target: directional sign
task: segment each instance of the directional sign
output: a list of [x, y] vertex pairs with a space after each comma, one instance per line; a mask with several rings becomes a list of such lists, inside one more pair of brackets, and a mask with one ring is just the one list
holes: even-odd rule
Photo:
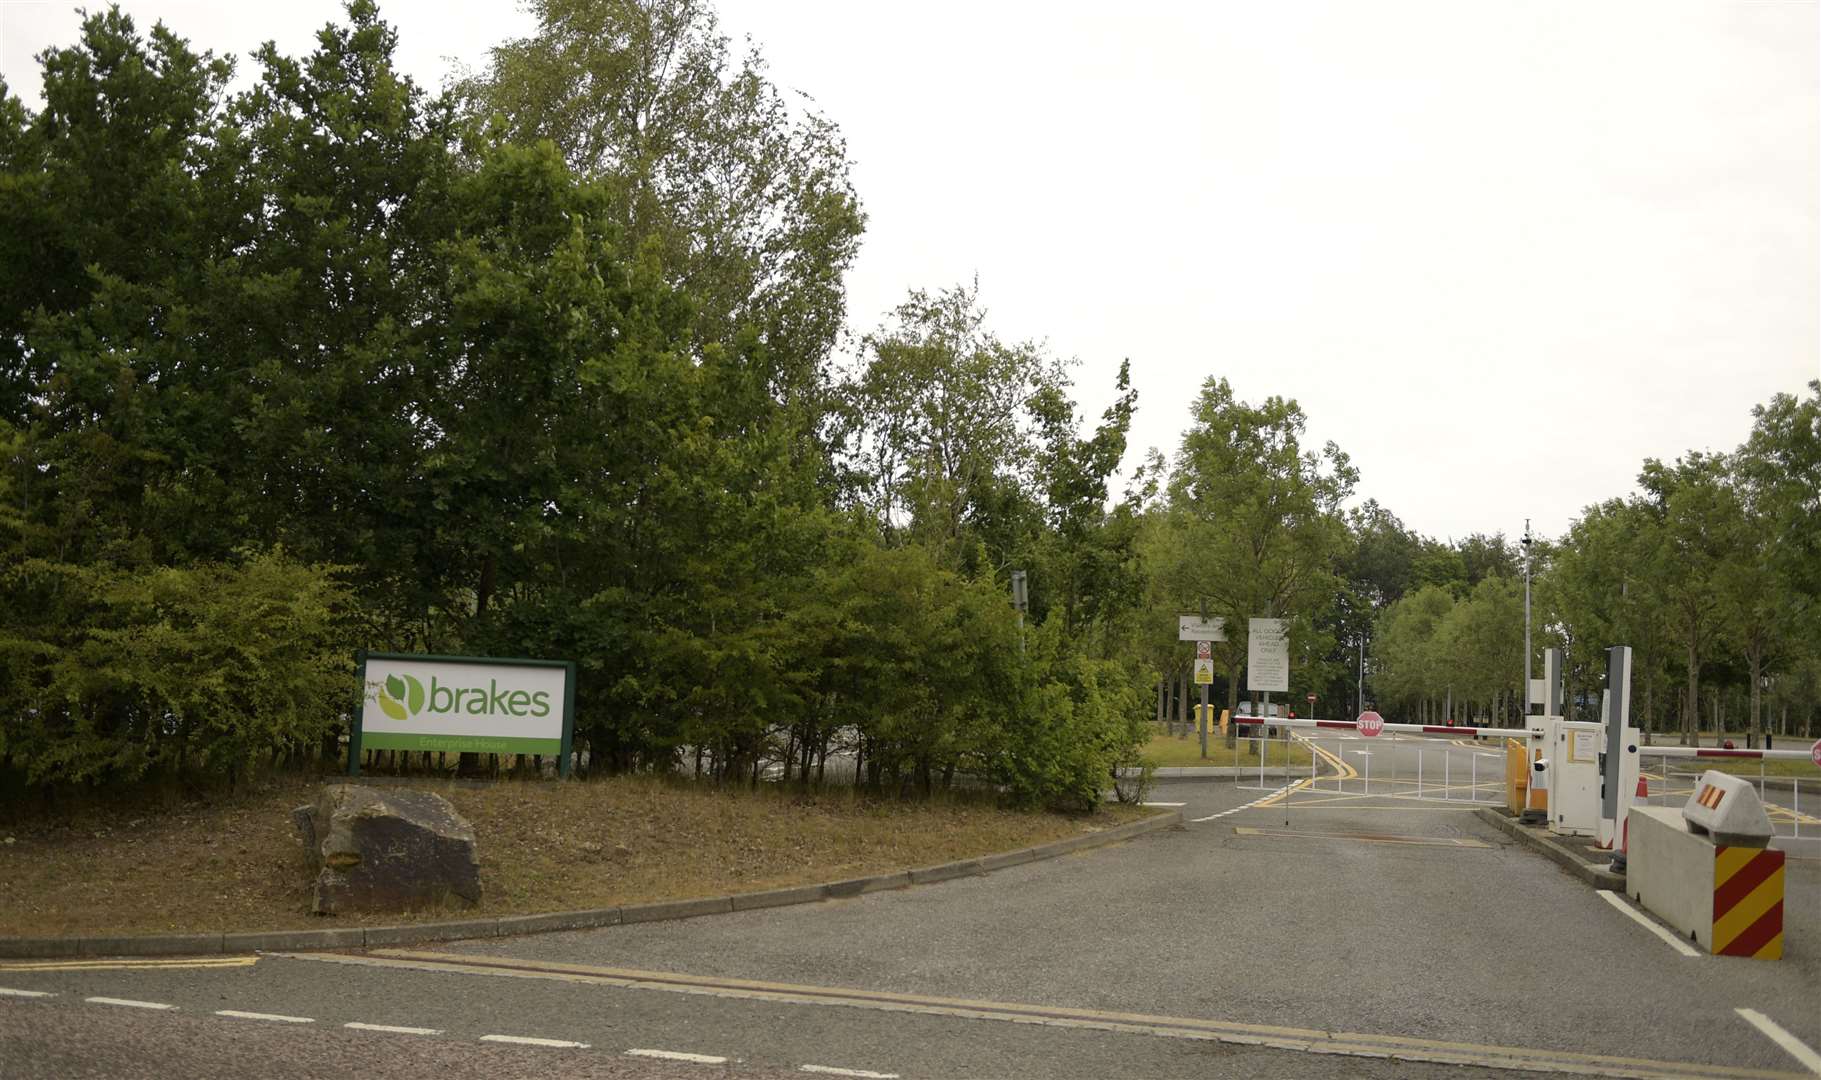
[[1225, 641], [1224, 618], [1217, 617], [1205, 620], [1193, 615], [1180, 615], [1179, 620], [1179, 641]]
[[1821, 740], [1817, 740], [1811, 749], [1811, 758], [1817, 766], [1821, 766]]
[[1361, 713], [1357, 721], [1357, 728], [1362, 735], [1370, 737], [1379, 735], [1383, 731], [1384, 721], [1377, 712], [1369, 710]]

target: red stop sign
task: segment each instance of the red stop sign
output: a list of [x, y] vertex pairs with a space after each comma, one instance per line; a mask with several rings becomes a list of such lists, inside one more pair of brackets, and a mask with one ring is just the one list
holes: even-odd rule
[[1362, 713], [1357, 720], [1357, 728], [1363, 736], [1376, 736], [1382, 732], [1384, 724], [1382, 717], [1376, 712], [1368, 710]]
[[1811, 749], [1811, 758], [1817, 766], [1821, 766], [1821, 740], [1817, 740]]

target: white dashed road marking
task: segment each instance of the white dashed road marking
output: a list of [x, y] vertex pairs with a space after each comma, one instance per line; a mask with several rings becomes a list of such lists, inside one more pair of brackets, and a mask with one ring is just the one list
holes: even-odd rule
[[898, 1080], [899, 1074], [808, 1064], [800, 1066], [800, 1071], [812, 1073], [861, 1078], [865, 1080]]
[[100, 1004], [158, 1010], [172, 1010], [177, 1007], [171, 1004], [107, 997], [94, 996], [83, 999], [87, 1002]]
[[1281, 795], [1294, 785], [1285, 785], [1260, 797], [1246, 804], [1213, 814], [1206, 817], [1191, 819], [1192, 823], [1198, 823], [1210, 821], [1225, 817], [1256, 806]]
[[582, 1042], [529, 1037], [489, 1034], [481, 1037], [481, 1041], [543, 1047], [585, 1049], [590, 1045]]
[[1684, 957], [1698, 957], [1702, 955], [1699, 951], [1690, 946], [1679, 937], [1658, 925], [1636, 910], [1618, 895], [1609, 891], [1601, 890], [1596, 893], [1625, 915], [1664, 941]]
[[1759, 1030], [1813, 1073], [1821, 1076], [1821, 1054], [1809, 1047], [1764, 1014], [1753, 1009], [1737, 1008], [1736, 1013]]
[[442, 1033], [440, 1029], [434, 1029], [403, 1026], [372, 1024], [357, 1022], [344, 1023], [345, 1028], [356, 1030], [427, 1036], [438, 1035]]
[[224, 1009], [215, 1011], [215, 1015], [233, 1018], [302, 1024], [315, 1022], [315, 1018]]
[[703, 1064], [726, 1064], [727, 1057], [656, 1049], [628, 1049], [626, 1055]]
[[56, 996], [51, 992], [25, 990], [0, 987], [0, 996], [8, 996], [30, 998], [38, 998]]

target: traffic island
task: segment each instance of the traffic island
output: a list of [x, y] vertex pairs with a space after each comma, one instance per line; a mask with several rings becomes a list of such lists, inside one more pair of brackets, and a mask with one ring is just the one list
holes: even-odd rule
[[1673, 928], [1715, 955], [1780, 960], [1783, 946], [1784, 852], [1769, 848], [1770, 822], [1750, 783], [1712, 770], [1703, 776], [1694, 798], [1681, 810], [1664, 807], [1633, 807], [1627, 894]]
[[1609, 865], [1613, 852], [1597, 848], [1590, 839], [1559, 837], [1542, 828], [1525, 825], [1502, 809], [1482, 807], [1474, 811], [1479, 818], [1560, 865], [1564, 870], [1598, 890], [1625, 892], [1626, 875], [1613, 872]]

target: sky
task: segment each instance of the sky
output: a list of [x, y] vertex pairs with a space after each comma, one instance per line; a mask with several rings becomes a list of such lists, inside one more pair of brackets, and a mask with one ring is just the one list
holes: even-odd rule
[[[1375, 498], [1419, 532], [1445, 539], [1481, 533], [1560, 535], [1587, 504], [1632, 492], [1642, 460], [1733, 449], [1750, 433], [1752, 407], [1821, 377], [1821, 25], [1816, 2], [1337, 0], [1193, 3], [989, 3], [930, 0], [888, 7], [816, 0], [722, 0], [722, 29], [759, 47], [778, 85], [804, 94], [845, 133], [869, 227], [849, 282], [849, 319], [856, 334], [875, 328], [908, 290], [977, 281], [995, 333], [1075, 359], [1076, 396], [1091, 419], [1111, 401], [1118, 363], [1129, 358], [1139, 399], [1128, 466], [1152, 445], [1173, 456], [1202, 380], [1225, 376], [1243, 401], [1294, 397], [1306, 413], [1308, 443], [1337, 442], [1362, 474], [1355, 499]], [[381, 12], [400, 29], [400, 67], [433, 88], [458, 64], [484, 66], [489, 45], [533, 30], [530, 17], [505, 2], [381, 0]], [[120, 5], [145, 25], [160, 18], [197, 47], [242, 57], [267, 38], [298, 54], [341, 5], [322, 1], [127, 0]], [[0, 0], [0, 69], [13, 93], [37, 106], [37, 52], [74, 41], [79, 18], [68, 1]]]

